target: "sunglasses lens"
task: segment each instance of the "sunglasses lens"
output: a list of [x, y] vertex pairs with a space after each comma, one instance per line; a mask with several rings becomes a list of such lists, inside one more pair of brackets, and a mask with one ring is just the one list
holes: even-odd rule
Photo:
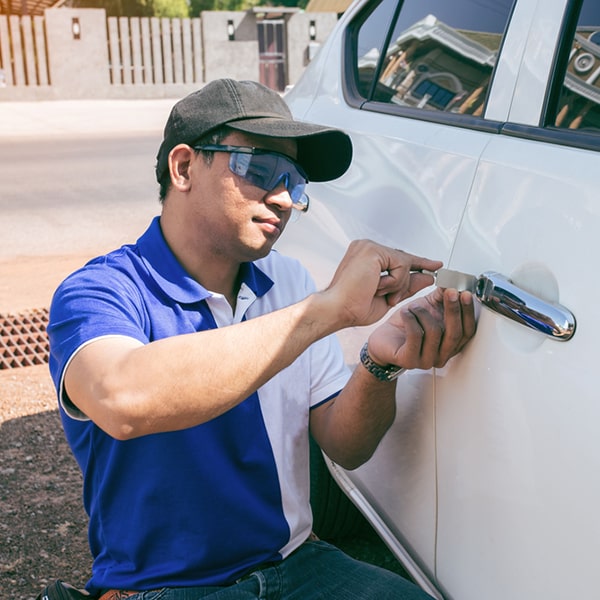
[[283, 156], [269, 153], [252, 154], [237, 152], [231, 152], [229, 165], [232, 172], [242, 177], [254, 185], [268, 191], [273, 190], [283, 181], [295, 207], [303, 211], [308, 210], [308, 198], [304, 192], [306, 184], [306, 177], [300, 171], [297, 165]]

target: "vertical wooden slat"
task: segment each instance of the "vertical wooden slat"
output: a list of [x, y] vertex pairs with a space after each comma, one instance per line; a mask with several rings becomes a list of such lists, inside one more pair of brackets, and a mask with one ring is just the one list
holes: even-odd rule
[[24, 60], [24, 65], [27, 84], [31, 86], [35, 86], [38, 84], [38, 80], [36, 72], [36, 64], [33, 39], [32, 24], [31, 16], [27, 15], [21, 16], [21, 25], [23, 38]]
[[164, 79], [164, 83], [173, 83], [173, 68], [172, 45], [170, 19], [166, 18], [161, 18], [162, 39], [163, 57]]
[[139, 17], [130, 17], [130, 30], [132, 54], [133, 76], [133, 83], [138, 85], [143, 83], [143, 70], [142, 55], [140, 35], [140, 21]]
[[192, 42], [193, 54], [194, 76], [194, 82], [199, 83], [203, 82], [204, 78], [203, 65], [203, 54], [201, 32], [201, 22], [200, 18], [194, 18], [192, 21]]
[[151, 32], [153, 56], [154, 78], [154, 83], [159, 84], [164, 83], [163, 58], [161, 39], [160, 20], [155, 17], [151, 17]]
[[191, 83], [194, 81], [193, 76], [193, 53], [192, 42], [191, 21], [188, 17], [182, 20], [182, 64], [184, 72], [184, 83]]
[[153, 82], [152, 59], [150, 29], [150, 23], [149, 18], [143, 17], [140, 22], [141, 26], [141, 34], [143, 58], [143, 73], [144, 77], [143, 79], [146, 84], [150, 84]]
[[183, 72], [183, 59], [182, 44], [181, 19], [175, 18], [171, 20], [173, 56], [174, 76], [174, 83], [183, 83], [184, 79]]
[[132, 84], [132, 69], [130, 43], [129, 18], [127, 17], [119, 17], [119, 33], [123, 75], [123, 84]]
[[119, 49], [119, 38], [117, 17], [108, 17], [108, 30], [109, 40], [110, 62], [111, 84], [117, 85], [122, 83], [121, 68], [121, 59]]
[[49, 84], [48, 73], [48, 65], [46, 52], [45, 31], [45, 24], [44, 17], [40, 15], [33, 16], [35, 45], [36, 51], [36, 57], [38, 68], [38, 81], [40, 85], [45, 86]]
[[22, 43], [22, 39], [20, 25], [20, 17], [16, 15], [10, 15], [9, 20], [13, 52], [14, 80], [15, 85], [24, 85], [26, 84], [23, 60]]
[[0, 15], [0, 44], [1, 64], [4, 74], [4, 78], [7, 86], [14, 84], [10, 43], [10, 40], [7, 15]]

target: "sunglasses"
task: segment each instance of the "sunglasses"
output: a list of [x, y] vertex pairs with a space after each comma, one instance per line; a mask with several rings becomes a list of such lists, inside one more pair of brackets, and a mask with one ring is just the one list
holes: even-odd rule
[[250, 183], [266, 191], [272, 191], [283, 182], [291, 198], [293, 208], [305, 213], [309, 207], [309, 198], [304, 191], [308, 180], [306, 175], [302, 168], [286, 155], [272, 151], [251, 147], [210, 144], [194, 146], [195, 151], [224, 152], [230, 153], [229, 166], [230, 170]]

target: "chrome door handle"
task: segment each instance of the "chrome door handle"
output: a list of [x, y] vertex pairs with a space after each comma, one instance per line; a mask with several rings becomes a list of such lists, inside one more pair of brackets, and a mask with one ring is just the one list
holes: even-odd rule
[[543, 300], [524, 290], [515, 285], [512, 281], [499, 273], [490, 271], [482, 274], [477, 279], [474, 293], [481, 303], [496, 312], [559, 341], [567, 341], [574, 335], [576, 323], [574, 315], [564, 306]]

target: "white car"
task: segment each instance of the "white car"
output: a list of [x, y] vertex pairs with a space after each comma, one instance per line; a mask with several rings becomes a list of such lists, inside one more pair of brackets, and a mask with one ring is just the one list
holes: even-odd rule
[[[600, 554], [600, 386], [595, 376], [600, 360], [596, 345], [600, 340], [600, 283], [595, 283], [600, 247], [600, 3], [596, 0], [359, 0], [346, 12], [306, 72], [286, 97], [296, 117], [342, 128], [352, 136], [355, 160], [347, 174], [332, 183], [310, 185], [311, 210], [287, 231], [279, 250], [300, 258], [321, 286], [327, 284], [350, 239], [367, 238], [445, 262], [445, 267], [477, 276], [478, 332], [466, 350], [441, 370], [405, 372], [398, 380], [397, 419], [371, 460], [352, 473], [328, 462], [335, 480], [372, 524], [414, 579], [435, 597], [459, 600], [494, 600], [600, 598], [596, 567]], [[340, 334], [348, 363], [355, 364], [367, 331], [348, 330]]]

